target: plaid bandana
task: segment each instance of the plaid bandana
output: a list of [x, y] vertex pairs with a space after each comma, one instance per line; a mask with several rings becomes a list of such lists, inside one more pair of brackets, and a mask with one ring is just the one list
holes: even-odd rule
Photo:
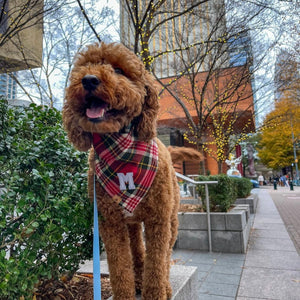
[[97, 155], [96, 156], [95, 170], [98, 180], [102, 186], [110, 196], [118, 196], [122, 199], [119, 204], [129, 212], [132, 213], [136, 207], [147, 193], [155, 177], [158, 165], [158, 148], [156, 143], [153, 139], [150, 143], [139, 141], [129, 133], [122, 134], [117, 133], [102, 135], [93, 133], [93, 145]]

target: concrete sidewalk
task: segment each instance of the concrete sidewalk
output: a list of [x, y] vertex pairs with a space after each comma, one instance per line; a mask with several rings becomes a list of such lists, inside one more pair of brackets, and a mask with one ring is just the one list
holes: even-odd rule
[[[173, 256], [176, 263], [194, 266], [198, 266], [198, 288], [199, 300], [227, 300], [231, 299], [246, 300], [265, 299], [296, 300], [300, 300], [300, 258], [271, 197], [272, 193], [271, 188], [267, 189], [262, 188], [253, 191], [258, 194], [259, 200], [257, 210], [254, 218], [248, 246], [247, 253], [243, 254], [208, 253], [206, 252], [175, 250]], [[282, 193], [287, 193], [288, 189], [283, 189], [276, 192], [277, 198]], [[300, 191], [300, 187], [296, 187], [295, 192]]]
[[[259, 199], [256, 214], [252, 216], [252, 220], [253, 224], [246, 254], [213, 253], [203, 252], [195, 250], [174, 250], [173, 255], [174, 264], [189, 266], [194, 266], [198, 267], [198, 290], [199, 300], [228, 300], [232, 299], [245, 300], [265, 299], [292, 300], [300, 300], [300, 258], [271, 197], [272, 193], [271, 186], [266, 189], [262, 188], [253, 190], [258, 194]], [[285, 189], [276, 191], [276, 197], [280, 197], [280, 193], [286, 193], [289, 191]], [[291, 191], [291, 193], [300, 193], [300, 187], [295, 187], [295, 191]]]
[[[245, 262], [237, 295], [237, 300], [252, 299], [270, 299], [295, 300], [300, 299], [300, 258], [275, 205], [271, 197], [273, 194], [273, 190], [260, 189], [258, 194], [259, 196], [259, 201], [249, 242]], [[290, 191], [286, 188], [275, 191], [278, 198], [281, 193], [296, 193], [300, 192], [300, 188], [296, 186], [294, 191]]]

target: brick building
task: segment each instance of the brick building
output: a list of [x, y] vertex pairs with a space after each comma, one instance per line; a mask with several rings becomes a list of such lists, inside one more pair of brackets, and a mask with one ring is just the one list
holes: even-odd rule
[[[237, 67], [218, 70], [218, 79], [207, 82], [208, 74], [204, 72], [197, 74], [196, 78], [198, 90], [203, 92], [206, 106], [212, 108], [216, 100], [216, 85], [218, 93], [218, 100], [221, 104], [220, 98], [229, 95], [223, 107], [226, 111], [228, 120], [234, 118], [234, 123], [232, 120], [232, 134], [246, 134], [255, 131], [253, 96], [250, 78], [246, 66], [239, 66]], [[161, 139], [167, 145], [196, 147], [188, 140], [184, 138], [184, 133], [189, 133], [189, 127], [185, 112], [177, 101], [168, 91], [164, 90], [160, 98], [160, 110], [158, 122], [158, 132]], [[199, 120], [200, 116], [200, 93], [192, 96], [192, 92], [187, 78], [181, 77], [176, 83], [172, 89], [172, 93], [177, 94], [188, 110], [195, 123], [203, 122], [202, 127], [204, 130], [201, 141], [211, 145], [207, 146], [215, 153], [216, 145], [212, 143], [214, 139], [209, 133], [214, 118], [220, 113], [217, 107], [209, 113], [203, 108], [201, 112], [203, 120]], [[204, 162], [205, 170], [209, 170], [211, 174], [216, 174], [219, 172], [217, 163], [215, 157], [207, 152], [204, 152]], [[180, 168], [183, 173], [188, 174], [198, 174], [201, 172], [200, 165], [193, 162], [185, 162]], [[228, 168], [224, 162], [221, 169], [224, 174]], [[161, 82], [168, 83], [172, 78], [161, 79]], [[230, 126], [225, 121], [224, 126]]]

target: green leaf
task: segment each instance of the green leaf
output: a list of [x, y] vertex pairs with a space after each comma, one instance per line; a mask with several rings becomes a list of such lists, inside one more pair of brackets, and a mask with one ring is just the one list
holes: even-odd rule
[[25, 232], [27, 235], [32, 233], [34, 230], [34, 229], [30, 227], [28, 228], [27, 228]]
[[33, 222], [32, 225], [33, 228], [38, 228], [39, 227], [39, 223], [37, 222]]

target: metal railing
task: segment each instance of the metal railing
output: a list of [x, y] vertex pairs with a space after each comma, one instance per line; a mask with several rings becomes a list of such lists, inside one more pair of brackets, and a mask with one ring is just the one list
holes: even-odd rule
[[211, 184], [218, 184], [218, 181], [196, 181], [192, 179], [177, 172], [176, 173], [176, 177], [181, 179], [191, 184], [196, 186], [199, 185], [205, 185], [205, 193], [206, 209], [207, 217], [208, 237], [208, 244], [209, 252], [212, 252], [211, 226], [210, 213], [209, 196], [208, 185]]

